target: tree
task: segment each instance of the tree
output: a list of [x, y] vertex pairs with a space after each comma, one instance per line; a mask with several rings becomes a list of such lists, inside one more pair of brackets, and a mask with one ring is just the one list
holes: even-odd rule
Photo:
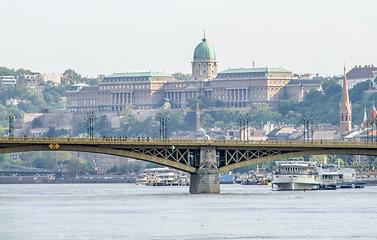
[[9, 154], [0, 154], [0, 162], [1, 162], [5, 163], [10, 161]]
[[63, 78], [66, 83], [82, 82], [81, 81], [82, 78], [81, 75], [77, 73], [73, 70], [71, 69], [67, 69], [63, 74]]
[[155, 163], [147, 163], [146, 166], [147, 169], [152, 168], [161, 168], [165, 166]]
[[27, 113], [34, 113], [38, 112], [38, 108], [36, 107], [31, 103], [20, 102], [17, 106], [19, 109]]
[[54, 137], [55, 133], [55, 127], [51, 126], [50, 126], [48, 131], [43, 135], [46, 137]]
[[81, 168], [81, 165], [79, 160], [77, 159], [71, 159], [66, 166], [66, 172], [70, 177], [75, 178], [76, 176], [79, 172]]
[[33, 165], [38, 168], [51, 169], [56, 168], [57, 164], [57, 163], [54, 152], [43, 152], [43, 154], [42, 155], [40, 151], [36, 156], [36, 157], [32, 162]]
[[72, 157], [72, 153], [68, 151], [57, 151], [59, 152], [55, 152], [55, 157], [56, 161], [69, 161]]
[[38, 118], [34, 118], [32, 122], [32, 128], [41, 128], [42, 126], [42, 122], [40, 117], [36, 117]]
[[190, 80], [191, 78], [191, 74], [184, 74], [180, 72], [176, 72], [178, 73], [174, 73], [173, 76], [174, 76], [176, 80]]
[[89, 173], [94, 171], [94, 167], [92, 163], [85, 160], [86, 159], [79, 158], [78, 159], [80, 163], [80, 169], [79, 174], [82, 175], [87, 175]]
[[31, 97], [30, 99], [33, 105], [37, 107], [39, 108], [37, 109], [43, 109], [47, 108], [47, 104], [44, 99], [42, 94], [41, 93], [37, 93], [32, 96]]
[[68, 134], [67, 130], [63, 129], [56, 129], [54, 134], [53, 137], [62, 137], [68, 135]]
[[139, 161], [136, 162], [131, 165], [131, 172], [137, 173], [141, 171], [142, 169], [142, 163]]
[[107, 169], [107, 173], [116, 173], [118, 170], [118, 168], [116, 164], [115, 166], [111, 168], [108, 170]]
[[298, 104], [292, 99], [289, 99], [285, 100], [280, 100], [282, 101], [278, 102], [278, 106], [277, 109], [279, 113], [283, 116], [284, 116], [290, 111], [295, 111], [296, 108]]
[[132, 115], [132, 111], [134, 107], [133, 105], [127, 105], [125, 109], [120, 113], [121, 121], [122, 124], [126, 124], [129, 123], [130, 120]]
[[101, 136], [105, 136], [109, 137], [111, 133], [110, 125], [110, 121], [108, 120], [107, 115], [101, 115], [100, 117], [94, 125], [94, 131], [97, 131], [100, 135]]
[[342, 92], [342, 87], [338, 84], [337, 83], [335, 79], [331, 79], [327, 81], [324, 81], [322, 84], [322, 89], [323, 89], [325, 94], [330, 97], [340, 93]]

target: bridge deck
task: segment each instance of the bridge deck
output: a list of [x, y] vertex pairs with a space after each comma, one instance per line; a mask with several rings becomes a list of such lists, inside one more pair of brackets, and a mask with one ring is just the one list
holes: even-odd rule
[[234, 140], [170, 139], [136, 138], [52, 138], [22, 137], [0, 137], [0, 153], [31, 151], [75, 151], [101, 153], [127, 157], [153, 162], [190, 172], [195, 173], [199, 165], [200, 151], [201, 147], [212, 147], [216, 148], [218, 165], [220, 171], [225, 171], [252, 164], [291, 157], [326, 154], [377, 155], [377, 142], [355, 142], [333, 141], [266, 141]]

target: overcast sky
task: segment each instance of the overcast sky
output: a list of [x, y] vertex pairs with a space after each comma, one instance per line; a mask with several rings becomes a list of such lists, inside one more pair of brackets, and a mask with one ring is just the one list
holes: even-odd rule
[[0, 0], [0, 66], [17, 69], [22, 68], [44, 73], [61, 73], [70, 68], [84, 76], [96, 77], [99, 73], [108, 75], [117, 72], [155, 71], [191, 73], [191, 63], [194, 49], [201, 41], [205, 29], [207, 40], [215, 49], [220, 71], [230, 68], [252, 67], [253, 58], [257, 67], [281, 67], [296, 73], [318, 73], [323, 76], [330, 76], [342, 74], [344, 62], [348, 70], [357, 65], [377, 65], [377, 1], [371, 0], [347, 1], [343, 0], [307, 1], [277, 0], [215, 1], [145, 1], [141, 0], [129, 1], [121, 0], [117, 1], [73, 0], [58, 1], [52, 0]]

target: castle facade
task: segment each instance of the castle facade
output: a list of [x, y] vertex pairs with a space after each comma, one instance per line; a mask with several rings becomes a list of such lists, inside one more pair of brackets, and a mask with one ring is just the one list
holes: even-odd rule
[[[106, 77], [98, 86], [88, 86], [84, 84], [73, 84], [71, 91], [67, 91], [67, 109], [72, 112], [105, 111], [123, 111], [127, 105], [134, 105], [136, 109], [146, 110], [151, 109], [156, 109], [159, 102], [165, 98], [171, 100], [173, 108], [179, 109], [187, 106], [190, 98], [195, 98], [202, 96], [215, 98], [225, 103], [226, 107], [246, 108], [251, 107], [255, 103], [265, 103], [275, 108], [285, 92], [291, 97], [298, 100], [303, 97], [303, 89], [297, 84], [289, 84], [294, 77], [291, 71], [280, 68], [248, 68], [228, 69], [224, 71], [218, 72], [218, 64], [214, 49], [205, 38], [195, 47], [192, 64], [192, 78], [188, 80], [176, 80], [173, 75], [161, 72], [143, 72], [115, 73]], [[317, 88], [318, 84], [312, 87]]]

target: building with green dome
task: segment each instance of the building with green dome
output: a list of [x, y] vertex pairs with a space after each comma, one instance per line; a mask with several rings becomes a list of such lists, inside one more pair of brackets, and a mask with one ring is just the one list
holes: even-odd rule
[[[173, 75], [161, 72], [139, 72], [115, 73], [106, 77], [97, 87], [84, 86], [67, 92], [67, 110], [74, 112], [102, 111], [107, 112], [121, 112], [129, 105], [133, 105], [136, 110], [150, 110], [158, 108], [160, 102], [165, 99], [169, 99], [172, 108], [178, 109], [187, 107], [190, 99], [202, 96], [208, 97], [222, 101], [226, 107], [250, 108], [256, 103], [265, 103], [272, 107], [277, 107], [278, 102], [282, 99], [284, 93], [288, 93], [291, 97], [299, 99], [300, 91], [288, 83], [296, 79], [291, 71], [280, 68], [261, 67], [257, 68], [235, 68], [218, 72], [218, 64], [213, 46], [204, 37], [201, 42], [194, 48], [192, 66], [192, 78], [188, 80], [176, 80]], [[318, 85], [307, 86], [303, 83], [305, 90], [309, 91]]]
[[206, 38], [203, 38], [201, 43], [199, 43], [196, 47], [194, 51], [192, 66], [192, 78], [195, 80], [202, 80], [207, 79], [209, 80], [215, 78], [217, 75], [218, 62], [216, 60], [216, 56], [215, 51], [211, 44], [207, 42]]

